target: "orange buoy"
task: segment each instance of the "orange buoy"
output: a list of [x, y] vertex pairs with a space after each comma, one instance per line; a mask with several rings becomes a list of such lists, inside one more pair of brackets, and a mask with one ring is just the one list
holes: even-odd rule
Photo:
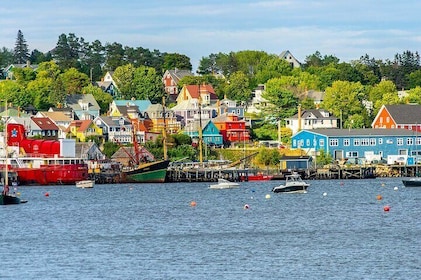
[[198, 204], [194, 201], [191, 201], [190, 204], [191, 207], [194, 207]]
[[383, 209], [386, 213], [387, 212], [390, 210], [390, 206], [386, 205], [386, 207], [385, 205]]
[[381, 195], [377, 195], [376, 199], [377, 197], [377, 200], [382, 200], [382, 196]]

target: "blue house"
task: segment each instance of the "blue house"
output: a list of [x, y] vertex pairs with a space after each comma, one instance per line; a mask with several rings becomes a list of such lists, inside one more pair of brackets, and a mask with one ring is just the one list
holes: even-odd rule
[[[223, 138], [218, 129], [215, 125], [211, 120], [203, 120], [202, 123], [202, 137], [203, 141], [206, 145], [215, 146], [222, 146], [223, 144]], [[199, 120], [195, 120], [195, 121], [188, 123], [184, 128], [183, 133], [188, 135], [194, 140], [199, 138], [199, 130], [200, 124]]]
[[308, 155], [314, 156], [322, 150], [331, 155], [333, 159], [337, 160], [348, 159], [353, 163], [368, 163], [383, 160], [390, 164], [414, 164], [421, 161], [421, 137], [415, 131], [404, 129], [315, 129], [311, 130], [301, 130], [292, 137], [292, 148], [300, 148], [306, 151]]

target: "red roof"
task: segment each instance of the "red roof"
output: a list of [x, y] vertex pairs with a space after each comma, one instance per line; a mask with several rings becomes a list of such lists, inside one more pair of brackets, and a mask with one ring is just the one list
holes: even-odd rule
[[218, 98], [215, 93], [214, 89], [213, 89], [212, 85], [208, 84], [203, 84], [205, 85], [186, 85], [186, 87], [192, 98], [199, 98], [199, 91], [200, 89], [200, 93], [204, 94], [207, 93], [210, 95], [210, 99], [213, 100], [217, 100]]
[[33, 117], [32, 120], [43, 130], [58, 130], [58, 128], [57, 126], [50, 118], [46, 117]]

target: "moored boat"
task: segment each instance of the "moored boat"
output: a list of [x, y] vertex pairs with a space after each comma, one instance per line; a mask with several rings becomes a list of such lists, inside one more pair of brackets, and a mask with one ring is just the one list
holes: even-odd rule
[[76, 182], [76, 187], [79, 188], [93, 188], [95, 184], [95, 181], [93, 180], [82, 180], [84, 181], [80, 181]]
[[211, 189], [226, 189], [239, 188], [239, 183], [229, 181], [225, 179], [220, 178], [219, 180], [218, 178], [218, 184], [213, 184], [208, 187]]
[[3, 141], [7, 142], [8, 149], [7, 154], [3, 150], [3, 157], [0, 157], [0, 169], [5, 170], [6, 166], [10, 172], [16, 172], [20, 185], [41, 185], [64, 184], [74, 184], [78, 181], [84, 180], [88, 178], [88, 167], [82, 158], [75, 157], [75, 141], [70, 139], [52, 140], [48, 140], [30, 139], [26, 138], [24, 126], [20, 124], [13, 124], [11, 123], [7, 125], [7, 133], [6, 137]]
[[286, 176], [285, 184], [282, 184], [273, 188], [272, 191], [276, 193], [306, 193], [307, 189], [310, 185], [302, 180], [301, 176], [297, 173], [293, 173], [291, 174]]
[[416, 177], [418, 178], [413, 178], [403, 179], [402, 181], [405, 187], [421, 187], [421, 178], [420, 178]]
[[147, 163], [141, 163], [134, 168], [123, 171], [121, 175], [121, 181], [125, 183], [164, 183], [166, 178], [167, 170], [168, 166], [170, 162], [169, 160], [161, 160], [159, 161], [155, 161]]

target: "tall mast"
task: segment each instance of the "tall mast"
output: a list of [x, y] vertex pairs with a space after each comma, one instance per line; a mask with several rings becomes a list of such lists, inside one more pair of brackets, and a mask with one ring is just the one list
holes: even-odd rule
[[4, 142], [5, 158], [5, 167], [4, 184], [5, 189], [8, 185], [8, 153], [7, 149], [8, 143], [8, 130], [7, 132], [8, 124], [8, 110], [7, 101], [6, 99], [5, 104], [6, 119], [5, 124], [5, 134], [4, 138], [5, 144]]
[[199, 162], [202, 163], [203, 161], [203, 139], [202, 124], [202, 120], [201, 113], [202, 115], [201, 108], [201, 100], [200, 83], [199, 85], [199, 99], [198, 103], [199, 107], [199, 130], [198, 128], [199, 136]]
[[163, 141], [163, 148], [164, 160], [168, 160], [167, 149], [167, 141], [166, 123], [166, 115], [165, 104], [165, 100], [166, 96], [164, 94], [162, 98], [163, 114], [163, 129], [162, 133]]

